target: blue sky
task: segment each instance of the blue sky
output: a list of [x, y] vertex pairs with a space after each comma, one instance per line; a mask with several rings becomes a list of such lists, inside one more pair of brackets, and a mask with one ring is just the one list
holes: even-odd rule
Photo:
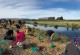
[[0, 17], [2, 18], [6, 18], [4, 17], [9, 18], [26, 18], [35, 19], [43, 17], [51, 17], [49, 16], [53, 17], [53, 16], [57, 18], [57, 17], [62, 16], [65, 18], [63, 19], [80, 19], [80, 0], [0, 0]]

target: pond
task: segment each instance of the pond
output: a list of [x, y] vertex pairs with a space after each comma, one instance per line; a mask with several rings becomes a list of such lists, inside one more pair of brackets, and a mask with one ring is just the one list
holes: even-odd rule
[[75, 36], [79, 36], [80, 38], [80, 29], [76, 29], [65, 27], [56, 27], [58, 28], [52, 27], [48, 27], [47, 25], [47, 27], [39, 25], [35, 26], [31, 24], [26, 24], [26, 26], [37, 28], [38, 28], [45, 31], [49, 30], [53, 30], [54, 31], [60, 35], [65, 35], [72, 39], [74, 39]]

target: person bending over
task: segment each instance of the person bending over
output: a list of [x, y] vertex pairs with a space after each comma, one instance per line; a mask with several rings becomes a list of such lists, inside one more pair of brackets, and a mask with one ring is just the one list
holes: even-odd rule
[[11, 48], [15, 45], [20, 46], [18, 47], [22, 47], [25, 43], [25, 36], [24, 32], [19, 32], [19, 30], [15, 31], [17, 32], [16, 37], [16, 41], [9, 47]]
[[13, 30], [12, 29], [8, 29], [7, 33], [6, 31], [6, 37], [5, 35], [4, 39], [13, 40], [14, 40], [13, 34]]

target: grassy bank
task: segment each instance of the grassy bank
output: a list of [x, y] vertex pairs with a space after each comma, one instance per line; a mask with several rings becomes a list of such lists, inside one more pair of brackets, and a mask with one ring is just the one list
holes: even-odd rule
[[[35, 21], [40, 25], [42, 25], [47, 26], [45, 25], [50, 26], [54, 26], [58, 25], [60, 27], [70, 27], [77, 26], [75, 27], [80, 28], [80, 21]], [[28, 21], [26, 22], [33, 23], [34, 23], [34, 21]]]
[[[50, 45], [50, 41], [45, 34], [45, 31], [38, 29], [32, 28], [33, 32], [34, 30], [34, 35], [37, 35], [34, 37], [32, 37], [28, 35], [27, 36], [26, 35], [27, 39], [32, 39], [30, 40], [38, 45], [36, 46], [42, 46], [46, 48], [43, 52], [46, 51], [46, 52], [51, 54], [52, 55], [53, 55], [54, 51], [54, 49], [51, 49], [49, 43]], [[56, 32], [56, 35], [54, 35], [54, 39], [57, 41], [54, 41], [54, 45], [56, 46], [57, 50], [57, 55], [62, 54], [60, 53], [64, 52], [67, 42], [67, 36], [63, 36], [62, 40], [59, 40], [59, 36], [60, 37]], [[41, 32], [41, 36], [42, 36], [41, 40], [38, 40], [38, 37]]]
[[[68, 37], [66, 35], [62, 35], [63, 40], [62, 38], [62, 40], [58, 39], [62, 36], [59, 36], [56, 32], [53, 36], [53, 37], [55, 41], [55, 42], [59, 42], [62, 41], [63, 43], [67, 43]], [[33, 30], [35, 35], [38, 37], [40, 33], [43, 39], [47, 39], [47, 36], [45, 35], [46, 31], [41, 30], [37, 28], [36, 30], [36, 28], [32, 28], [32, 30]]]
[[[27, 40], [26, 43], [31, 44], [29, 43], [33, 43], [32, 42], [37, 44], [37, 46], [41, 46], [44, 47], [44, 50], [42, 51], [36, 53], [40, 53], [41, 52], [41, 53], [46, 51], [47, 54], [48, 52], [48, 55], [50, 55], [50, 54], [53, 55], [54, 55], [54, 48], [50, 48], [50, 38], [49, 40], [45, 34], [46, 32], [42, 30], [34, 28], [32, 28], [32, 32], [33, 30], [34, 32], [35, 37], [28, 35], [26, 35]], [[58, 55], [65, 51], [65, 49], [67, 42], [67, 38], [68, 40], [67, 36], [64, 36], [64, 34], [62, 40], [59, 39], [60, 36], [56, 33], [54, 36], [55, 42], [54, 40], [54, 45], [55, 45], [57, 49], [56, 48], [57, 52], [57, 55]], [[40, 33], [41, 35], [41, 40], [38, 39], [39, 35]], [[22, 30], [23, 32], [23, 29]], [[24, 28], [24, 30], [25, 30], [25, 29]], [[26, 50], [27, 50], [27, 49], [26, 48]], [[30, 49], [30, 51], [31, 51], [31, 50]], [[40, 54], [38, 54], [38, 55], [39, 55]]]
[[[30, 35], [25, 35], [26, 37], [26, 46], [27, 48], [25, 50], [16, 46], [10, 49], [9, 50], [9, 46], [15, 41], [8, 40], [7, 39], [5, 44], [0, 43], [0, 46], [4, 49], [2, 50], [8, 49], [6, 50], [11, 52], [8, 54], [19, 55], [28, 55], [26, 54], [31, 55], [55, 55], [55, 51], [54, 48], [50, 48], [50, 41], [45, 34], [45, 31], [38, 29], [32, 28], [32, 32], [33, 30], [34, 32], [35, 37], [34, 37]], [[62, 53], [63, 52], [64, 52], [66, 45], [66, 41], [64, 40], [67, 40], [66, 37], [64, 36], [62, 36], [66, 38], [64, 38], [63, 37], [62, 42], [59, 41], [58, 38], [59, 40], [59, 35], [56, 33], [55, 37], [54, 37], [57, 41], [54, 42], [55, 47], [56, 45], [56, 51], [57, 49], [56, 55], [58, 55]], [[34, 52], [36, 53], [32, 52], [31, 45], [30, 47], [31, 43], [33, 43], [34, 42], [37, 46], [37, 47], [41, 46], [45, 48], [44, 49], [40, 51], [39, 51]], [[4, 37], [5, 32], [6, 34], [7, 29], [1, 28], [0, 30], [2, 31], [0, 35], [0, 39], [1, 41]], [[25, 26], [19, 29], [21, 31], [25, 31], [26, 30]], [[39, 38], [38, 37], [41, 32], [42, 37], [41, 41], [37, 39]], [[16, 34], [14, 30], [14, 36]], [[15, 27], [14, 26], [14, 28], [15, 28]], [[56, 39], [56, 37], [57, 37], [57, 38]], [[7, 54], [6, 53], [6, 55], [7, 55]]]
[[[0, 43], [0, 46], [3, 48], [3, 50], [5, 50], [6, 53], [5, 53], [5, 55], [9, 55], [10, 54], [10, 55], [55, 55], [55, 48], [50, 48], [50, 40], [47, 38], [47, 36], [45, 35], [45, 31], [39, 29], [32, 28], [32, 31], [34, 31], [34, 35], [35, 35], [35, 37], [32, 36], [31, 35], [25, 35], [26, 36], [26, 41], [25, 42], [26, 42], [26, 46], [27, 48], [25, 50], [23, 48], [19, 48], [20, 47], [14, 46], [13, 48], [10, 49], [9, 46], [12, 45], [13, 42], [15, 42], [10, 40], [6, 40], [6, 43], [4, 44], [3, 43]], [[60, 37], [56, 32], [56, 35], [54, 36], [54, 39], [55, 39], [54, 44], [56, 46], [56, 50], [58, 50], [56, 51], [56, 55], [58, 55], [65, 51], [65, 48], [67, 43], [67, 37], [63, 35], [63, 37], [62, 40], [59, 40], [59, 38]], [[30, 46], [32, 42], [36, 43], [36, 45], [39, 47], [40, 46], [44, 47], [44, 49], [40, 51], [38, 51], [34, 53], [34, 52], [32, 52], [31, 46]], [[1, 33], [0, 33], [0, 40], [3, 40], [4, 39], [4, 36], [7, 30], [8, 29], [0, 28], [1, 31]], [[24, 31], [25, 32], [26, 29], [25, 26], [19, 29], [20, 31]], [[40, 40], [38, 40], [38, 36], [39, 36], [40, 32], [42, 36], [41, 41]], [[16, 27], [14, 25], [12, 25], [14, 29], [16, 29]], [[15, 30], [14, 30], [14, 36], [16, 33]], [[10, 25], [9, 28], [10, 28]], [[9, 54], [8, 51], [9, 51]], [[6, 54], [7, 53], [7, 54]]]

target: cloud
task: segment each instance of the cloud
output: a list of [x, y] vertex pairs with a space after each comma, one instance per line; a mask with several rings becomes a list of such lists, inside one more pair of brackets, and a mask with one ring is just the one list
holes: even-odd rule
[[[55, 9], [53, 8], [53, 9], [47, 9], [47, 10], [35, 10], [35, 11], [29, 12], [29, 14], [26, 15], [26, 16], [29, 16], [29, 18], [40, 18], [40, 17], [50, 17], [51, 16], [53, 17], [53, 16], [57, 18], [57, 17], [63, 16], [64, 17], [64, 19], [80, 19], [80, 16], [79, 16], [80, 15], [80, 10], [66, 10], [67, 9], [57, 8], [57, 9], [56, 8]], [[30, 15], [29, 15], [30, 14]]]
[[1, 8], [0, 9], [0, 17], [3, 18], [7, 18], [5, 17], [10, 18], [32, 18], [33, 19], [34, 18], [35, 19], [43, 17], [51, 17], [49, 16], [53, 17], [53, 16], [57, 18], [58, 17], [63, 16], [65, 20], [66, 19], [80, 19], [80, 10], [69, 10], [62, 8], [56, 8], [42, 9], [38, 9], [38, 7], [34, 6], [26, 6], [28, 7], [25, 6], [23, 7], [21, 7], [13, 9], [8, 7], [4, 8], [5, 7]]
[[[38, 5], [42, 5], [49, 4], [55, 1], [57, 2], [60, 1], [64, 1], [62, 0], [0, 0], [0, 17], [3, 18], [7, 18], [5, 17], [10, 18], [32, 18], [33, 19], [34, 18], [35, 19], [43, 17], [48, 17], [53, 16], [57, 18], [57, 17], [62, 16], [65, 18], [63, 19], [76, 19], [80, 18], [80, 10], [68, 10], [64, 8], [53, 8], [55, 7], [44, 9], [42, 9], [40, 8], [45, 6], [41, 6], [41, 7]], [[69, 0], [65, 0], [66, 2]]]
[[71, 0], [50, 0], [48, 1], [57, 2], [69, 2]]
[[80, 0], [46, 0], [49, 2], [54, 2], [52, 3], [59, 2], [64, 2], [75, 3], [80, 3]]
[[16, 8], [26, 6], [36, 6], [37, 4], [37, 0], [0, 0], [0, 5], [2, 5], [4, 7], [9, 7]]

